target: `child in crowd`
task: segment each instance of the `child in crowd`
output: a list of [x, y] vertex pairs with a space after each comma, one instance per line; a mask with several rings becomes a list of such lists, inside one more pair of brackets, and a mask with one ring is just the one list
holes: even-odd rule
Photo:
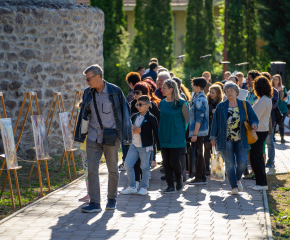
[[195, 95], [193, 100], [192, 105], [189, 111], [190, 115], [189, 134], [192, 144], [195, 144], [196, 153], [195, 151], [196, 159], [196, 174], [194, 179], [187, 183], [192, 185], [199, 184], [207, 184], [206, 177], [206, 167], [204, 158], [203, 153], [203, 149], [204, 137], [208, 135], [209, 129], [209, 111], [208, 102], [203, 90], [207, 85], [207, 81], [203, 77], [192, 79], [192, 88]]
[[223, 101], [223, 93], [221, 88], [219, 85], [213, 84], [209, 89], [209, 94], [208, 92], [207, 97], [209, 108], [209, 133], [208, 135], [204, 137], [204, 155], [206, 167], [206, 175], [210, 175], [210, 167], [209, 169], [210, 163], [210, 158], [212, 150], [212, 145], [211, 145], [209, 137], [210, 137], [210, 131], [213, 117], [215, 109], [220, 102]]
[[149, 163], [151, 154], [153, 150], [154, 140], [154, 136], [157, 143], [157, 149], [160, 150], [160, 147], [158, 135], [158, 124], [157, 120], [155, 116], [149, 112], [150, 100], [148, 96], [144, 95], [139, 97], [136, 106], [139, 112], [131, 116], [133, 135], [133, 140], [126, 157], [125, 164], [125, 169], [126, 169], [129, 182], [129, 187], [120, 192], [123, 194], [133, 194], [137, 193], [136, 183], [135, 178], [134, 165], [139, 157], [141, 161], [142, 177], [142, 183], [141, 188], [138, 193], [140, 195], [147, 195], [147, 188], [149, 187], [150, 167]]

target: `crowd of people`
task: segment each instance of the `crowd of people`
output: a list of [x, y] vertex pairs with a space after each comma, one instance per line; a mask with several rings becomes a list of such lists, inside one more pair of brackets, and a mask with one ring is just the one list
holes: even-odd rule
[[[236, 195], [243, 191], [241, 178], [253, 178], [256, 182], [251, 188], [255, 190], [268, 190], [265, 167], [274, 167], [275, 150], [274, 143], [276, 125], [279, 130], [281, 137], [281, 143], [285, 143], [284, 134], [284, 121], [288, 111], [287, 103], [288, 97], [286, 88], [282, 84], [282, 79], [279, 74], [272, 77], [269, 73], [250, 70], [245, 78], [242, 72], [233, 73], [225, 72], [225, 80], [213, 83], [210, 72], [206, 71], [200, 77], [196, 77], [191, 80], [192, 93], [174, 73], [159, 65], [157, 58], [152, 58], [146, 71], [144, 67], [138, 67], [137, 71], [128, 73], [126, 79], [130, 90], [126, 98], [119, 87], [104, 80], [102, 68], [98, 65], [93, 65], [87, 68], [84, 72], [88, 86], [84, 91], [82, 102], [79, 105], [79, 116], [76, 129], [75, 141], [81, 143], [82, 157], [86, 177], [87, 195], [78, 200], [89, 202], [89, 205], [82, 208], [82, 212], [101, 212], [100, 199], [99, 162], [104, 153], [108, 170], [108, 192], [106, 209], [116, 209], [119, 175], [119, 171], [126, 171], [128, 179], [128, 186], [122, 190], [119, 194], [131, 194], [148, 195], [150, 168], [157, 167], [156, 158], [157, 151], [161, 151], [162, 163], [160, 170], [165, 175], [160, 178], [166, 181], [168, 188], [161, 190], [165, 194], [173, 193], [182, 189], [184, 184], [195, 185], [206, 185], [211, 171], [210, 158], [214, 148], [220, 153], [225, 164], [225, 172], [232, 189], [231, 194]], [[192, 157], [194, 157], [194, 173], [187, 180]], [[256, 141], [249, 144], [249, 131], [257, 136]], [[118, 166], [118, 150], [122, 147], [122, 163]], [[265, 153], [266, 143], [268, 147], [268, 161]]]

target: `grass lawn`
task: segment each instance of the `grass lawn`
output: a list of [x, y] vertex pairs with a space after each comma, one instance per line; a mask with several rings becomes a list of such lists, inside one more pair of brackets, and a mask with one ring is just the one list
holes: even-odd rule
[[267, 176], [269, 191], [267, 191], [267, 195], [269, 204], [270, 215], [272, 227], [273, 237], [275, 240], [286, 239], [290, 239], [290, 172], [289, 174], [277, 175], [271, 175]]
[[[22, 208], [23, 207], [41, 198], [38, 176], [35, 180], [35, 174], [37, 170], [36, 163], [31, 178], [28, 182], [28, 178], [32, 164], [31, 162], [19, 161], [17, 165], [22, 166], [22, 169], [18, 170], [17, 173], [21, 195]], [[51, 192], [69, 183], [69, 178], [65, 159], [62, 170], [60, 170], [61, 161], [61, 157], [53, 157], [48, 163], [49, 174], [51, 186]], [[4, 191], [0, 197], [0, 220], [13, 213], [12, 205], [10, 195], [9, 185], [7, 180], [6, 186]], [[41, 173], [43, 189], [44, 196], [49, 193], [48, 190], [46, 175], [45, 166], [44, 162], [41, 162]], [[13, 171], [10, 172], [12, 182], [14, 198], [16, 209], [16, 211], [19, 210], [19, 205], [16, 188], [14, 175]], [[77, 174], [78, 178], [84, 174], [82, 162], [81, 158], [75, 158], [75, 162]], [[2, 175], [0, 179], [0, 194], [6, 175], [6, 171], [3, 171]], [[70, 169], [72, 180], [75, 180], [75, 176], [73, 168], [72, 163], [70, 165]], [[119, 155], [119, 159], [121, 159], [122, 154], [120, 150]], [[105, 161], [104, 156], [101, 161], [103, 164]], [[0, 160], [0, 164], [2, 164], [1, 158]]]

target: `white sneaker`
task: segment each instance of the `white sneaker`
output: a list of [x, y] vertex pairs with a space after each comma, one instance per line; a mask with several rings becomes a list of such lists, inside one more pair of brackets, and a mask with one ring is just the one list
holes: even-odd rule
[[125, 189], [120, 192], [122, 194], [136, 194], [137, 192], [137, 188], [132, 188], [130, 185], [129, 187]]
[[239, 195], [238, 190], [237, 188], [233, 189], [232, 188], [231, 195]]
[[242, 192], [243, 191], [243, 187], [241, 181], [239, 181], [238, 184], [238, 192]]
[[252, 186], [252, 190], [268, 190], [268, 186], [263, 186], [257, 185], [253, 187]]
[[141, 188], [138, 193], [138, 195], [147, 195], [148, 194], [147, 189], [143, 188]]
[[138, 191], [140, 183], [139, 181], [136, 181], [136, 188]]
[[256, 186], [255, 184], [248, 187], [250, 188], [251, 189]]

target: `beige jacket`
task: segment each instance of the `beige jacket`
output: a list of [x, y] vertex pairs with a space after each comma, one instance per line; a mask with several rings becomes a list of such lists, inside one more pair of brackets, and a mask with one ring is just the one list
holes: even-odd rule
[[259, 122], [258, 129], [257, 131], [260, 132], [264, 132], [269, 131], [269, 124], [272, 107], [272, 100], [266, 96], [264, 95], [263, 97], [258, 99], [254, 104], [252, 107], [258, 118]]

